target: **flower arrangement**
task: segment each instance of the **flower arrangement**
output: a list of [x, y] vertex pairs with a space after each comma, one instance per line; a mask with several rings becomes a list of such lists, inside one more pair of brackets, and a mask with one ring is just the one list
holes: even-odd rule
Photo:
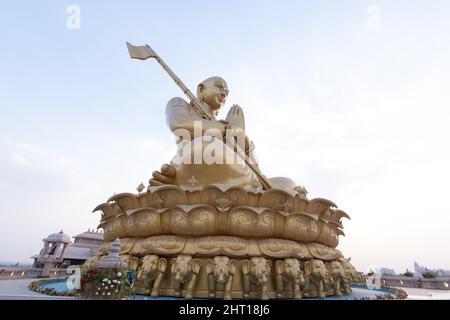
[[[405, 291], [399, 288], [387, 287], [384, 288], [388, 291], [387, 293], [377, 294], [375, 296], [375, 300], [402, 300], [407, 299], [408, 295]], [[364, 297], [360, 298], [355, 300], [371, 300], [374, 298], [367, 297]]]
[[41, 286], [42, 282], [45, 282], [49, 280], [37, 280], [31, 282], [28, 287], [31, 291], [36, 292], [42, 294], [53, 296], [76, 296], [76, 292], [71, 290], [65, 291], [58, 291], [53, 288], [45, 287]]
[[403, 289], [397, 288], [389, 288], [389, 289], [393, 295], [394, 295], [395, 299], [401, 299], [399, 300], [407, 299], [408, 295]]
[[78, 290], [79, 295], [84, 298], [103, 299], [122, 299], [134, 293], [134, 275], [133, 271], [126, 268], [121, 268], [119, 269], [91, 269], [82, 271], [81, 278], [80, 287]]
[[379, 300], [402, 300], [407, 299], [408, 295], [405, 291], [399, 288], [394, 288], [388, 287], [389, 293], [382, 294], [376, 295], [376, 299]]
[[80, 288], [78, 289], [78, 293], [83, 294], [85, 291], [87, 287], [86, 285], [90, 282], [99, 271], [99, 269], [82, 269], [81, 271], [81, 275]]

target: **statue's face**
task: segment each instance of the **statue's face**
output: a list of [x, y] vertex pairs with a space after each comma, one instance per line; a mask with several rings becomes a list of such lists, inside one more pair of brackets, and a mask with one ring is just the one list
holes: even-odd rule
[[353, 272], [354, 270], [353, 271], [353, 267], [350, 263], [343, 261], [342, 263], [343, 269], [347, 272]]
[[143, 258], [143, 265], [150, 269], [154, 268], [157, 265], [159, 258], [157, 255], [148, 255]]
[[342, 265], [338, 262], [335, 261], [330, 264], [330, 269], [331, 273], [341, 273], [343, 270]]
[[312, 260], [311, 263], [311, 269], [313, 274], [319, 274], [323, 272], [325, 268], [324, 263], [322, 261], [318, 260]]
[[182, 273], [188, 272], [187, 271], [189, 267], [189, 263], [191, 262], [192, 258], [191, 256], [187, 256], [179, 255], [176, 259], [176, 270]]
[[300, 265], [298, 260], [296, 259], [285, 259], [285, 263], [286, 269], [288, 272], [288, 273], [295, 274], [300, 272]]
[[253, 265], [255, 277], [263, 277], [267, 276], [267, 272], [268, 273], [266, 260], [264, 258], [254, 257], [250, 259]]
[[212, 78], [208, 81], [204, 82], [202, 87], [199, 90], [201, 99], [207, 104], [214, 110], [218, 110], [225, 104], [229, 91], [227, 84], [223, 79], [216, 77], [217, 78]]
[[223, 283], [226, 279], [228, 276], [229, 267], [228, 269], [229, 258], [225, 256], [219, 256], [214, 258], [214, 262], [215, 266], [214, 273], [216, 278], [219, 283]]

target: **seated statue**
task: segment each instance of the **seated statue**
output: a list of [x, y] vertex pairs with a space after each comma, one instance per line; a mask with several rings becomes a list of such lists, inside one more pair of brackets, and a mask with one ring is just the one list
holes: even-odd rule
[[[160, 172], [155, 171], [150, 182], [151, 186], [167, 184], [173, 184], [186, 188], [200, 188], [212, 184], [224, 184], [242, 187], [250, 190], [259, 191], [264, 188], [257, 176], [241, 157], [237, 156], [236, 151], [241, 149], [241, 154], [245, 154], [248, 160], [257, 167], [258, 163], [254, 151], [254, 145], [245, 132], [245, 120], [242, 108], [238, 105], [233, 105], [229, 111], [225, 120], [217, 120], [217, 116], [220, 109], [226, 102], [229, 91], [227, 83], [221, 77], [210, 77], [197, 86], [197, 97], [203, 104], [210, 119], [203, 118], [198, 114], [193, 105], [181, 98], [172, 98], [168, 103], [166, 109], [166, 119], [169, 127], [176, 137], [178, 150], [176, 155], [169, 164], [163, 165]], [[293, 190], [296, 186], [292, 180], [278, 177], [269, 179], [274, 187], [290, 190]]]
[[[140, 59], [155, 58], [188, 97], [188, 101], [177, 97], [167, 102], [166, 113], [167, 125], [176, 138], [177, 152], [170, 162], [153, 173], [149, 188], [144, 192], [143, 182], [137, 188], [138, 194], [126, 192], [115, 194], [93, 210], [102, 212], [99, 228], [104, 228], [103, 238], [110, 243], [120, 238], [120, 259], [129, 261], [134, 269], [137, 265], [136, 293], [191, 298], [222, 297], [226, 299], [290, 297], [296, 298], [331, 295], [350, 292], [345, 281], [357, 273], [336, 247], [343, 232], [342, 218], [350, 218], [331, 201], [322, 198], [308, 199], [306, 189], [298, 186], [288, 178], [267, 178], [261, 171], [255, 155], [255, 146], [246, 131], [244, 112], [240, 106], [233, 105], [223, 120], [218, 117], [228, 97], [229, 89], [225, 80], [219, 77], [208, 78], [198, 85], [195, 96], [148, 45], [137, 47], [127, 43], [132, 58]], [[150, 271], [150, 262], [154, 261], [155, 275]], [[337, 272], [338, 260], [345, 271]], [[333, 280], [340, 281], [338, 286]]]

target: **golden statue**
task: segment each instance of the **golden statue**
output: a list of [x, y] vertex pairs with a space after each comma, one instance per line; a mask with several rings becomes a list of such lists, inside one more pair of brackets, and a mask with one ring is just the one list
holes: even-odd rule
[[[166, 109], [167, 124], [177, 138], [178, 153], [172, 160], [170, 165], [164, 165], [160, 172], [155, 171], [149, 185], [174, 184], [186, 189], [194, 187], [201, 188], [213, 184], [226, 184], [232, 186], [242, 187], [248, 190], [262, 189], [264, 185], [258, 180], [258, 176], [247, 163], [235, 157], [235, 151], [227, 142], [226, 135], [235, 137], [240, 149], [245, 150], [245, 156], [258, 168], [256, 157], [254, 151], [254, 144], [245, 133], [245, 122], [243, 110], [238, 104], [232, 106], [225, 120], [217, 120], [216, 117], [221, 107], [225, 104], [229, 91], [226, 81], [219, 77], [211, 77], [200, 83], [197, 89], [197, 99], [203, 103], [205, 112], [209, 115], [210, 119], [203, 119], [190, 103], [179, 97], [173, 98], [168, 102]], [[275, 186], [292, 191], [296, 186], [293, 181], [287, 178], [269, 179], [270, 187]]]
[[[167, 124], [176, 137], [177, 152], [172, 161], [153, 173], [147, 192], [116, 194], [93, 210], [103, 211], [99, 228], [103, 228], [106, 241], [120, 238], [122, 259], [136, 270], [136, 261], [141, 261], [136, 287], [137, 293], [167, 296], [233, 298], [295, 298], [347, 294], [351, 290], [349, 285], [362, 279], [336, 247], [343, 232], [342, 218], [350, 218], [332, 202], [322, 198], [308, 199], [306, 190], [287, 178], [268, 178], [261, 173], [255, 154], [254, 144], [245, 132], [245, 118], [241, 106], [233, 105], [224, 120], [217, 120], [218, 112], [226, 102], [229, 91], [227, 82], [219, 77], [210, 77], [198, 84], [196, 97], [148, 45], [138, 47], [127, 43], [131, 58], [142, 59], [155, 58], [188, 97], [188, 101], [178, 97], [170, 100], [166, 107]], [[158, 269], [157, 281], [152, 281], [157, 273], [148, 276], [151, 264], [146, 260], [170, 262], [170, 266]]]

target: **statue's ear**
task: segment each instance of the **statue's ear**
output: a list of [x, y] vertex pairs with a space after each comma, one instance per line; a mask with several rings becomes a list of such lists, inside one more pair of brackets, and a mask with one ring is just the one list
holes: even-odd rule
[[143, 258], [139, 259], [139, 257], [137, 261], [138, 268], [142, 266], [143, 266]]
[[160, 258], [159, 260], [158, 267], [159, 271], [163, 273], [166, 269], [167, 265], [167, 260], [164, 258]]
[[269, 271], [270, 271], [272, 265], [272, 261], [270, 260], [266, 260], [266, 266]]
[[211, 259], [207, 259], [206, 265], [206, 269], [207, 273], [208, 274], [212, 273], [214, 270], [214, 261]]
[[280, 260], [277, 260], [275, 263], [275, 269], [277, 273], [277, 274], [281, 274], [284, 273], [284, 261]]
[[234, 275], [236, 270], [236, 261], [234, 260], [230, 260], [229, 263], [229, 269], [230, 273]]
[[172, 258], [170, 264], [171, 262], [171, 272], [173, 273], [175, 272], [176, 264], [176, 258]]
[[137, 270], [139, 266], [139, 259], [137, 257], [133, 257], [131, 261], [132, 269]]
[[244, 275], [246, 275], [250, 273], [250, 261], [248, 260], [243, 260], [241, 264], [241, 268]]
[[197, 96], [200, 98], [204, 90], [204, 86], [201, 82], [199, 85], [198, 83], [197, 90]]
[[189, 263], [191, 264], [191, 268], [194, 273], [197, 274], [199, 273], [201, 267], [200, 260], [198, 259], [194, 259]]
[[310, 267], [311, 269], [311, 263], [310, 261], [306, 261], [305, 263], [304, 261], [304, 269], [306, 274], [310, 274], [311, 272]]

